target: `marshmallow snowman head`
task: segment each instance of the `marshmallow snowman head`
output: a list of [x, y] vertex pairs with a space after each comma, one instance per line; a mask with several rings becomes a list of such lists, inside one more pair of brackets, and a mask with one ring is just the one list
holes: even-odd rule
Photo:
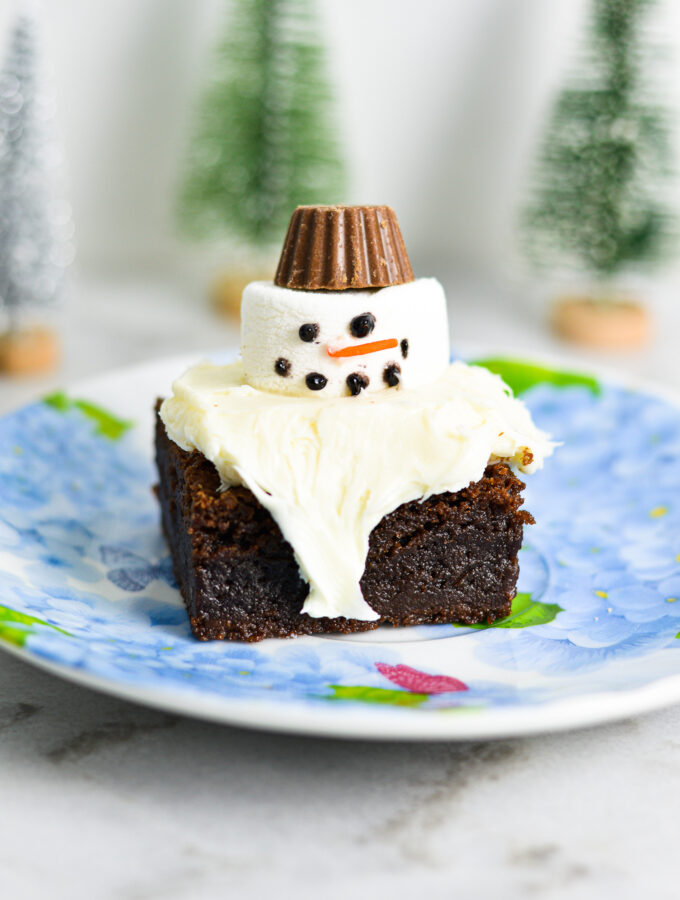
[[241, 350], [246, 383], [258, 389], [297, 396], [335, 397], [364, 395], [377, 391], [414, 387], [434, 381], [444, 372], [449, 360], [448, 328], [445, 297], [441, 285], [434, 279], [425, 278], [376, 290], [310, 291], [280, 287], [270, 282], [253, 282], [246, 287], [242, 300], [242, 339]]
[[242, 296], [242, 358], [246, 383], [256, 388], [289, 395], [330, 398], [367, 396], [374, 392], [414, 387], [434, 381], [445, 371], [449, 358], [447, 314], [444, 293], [436, 279], [415, 279], [394, 210], [386, 206], [302, 206], [293, 211], [274, 282], [251, 282]]

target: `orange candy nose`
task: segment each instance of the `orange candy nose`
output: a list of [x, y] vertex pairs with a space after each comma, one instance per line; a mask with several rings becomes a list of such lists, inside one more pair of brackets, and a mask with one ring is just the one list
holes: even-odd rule
[[335, 350], [330, 347], [327, 348], [328, 355], [334, 358], [339, 358], [359, 356], [383, 350], [397, 347], [398, 343], [397, 339], [387, 339], [348, 346]]

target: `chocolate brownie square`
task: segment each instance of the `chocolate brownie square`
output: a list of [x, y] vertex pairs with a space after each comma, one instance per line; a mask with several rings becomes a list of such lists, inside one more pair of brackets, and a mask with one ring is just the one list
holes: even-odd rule
[[250, 641], [308, 634], [349, 633], [373, 629], [384, 623], [400, 626], [441, 623], [490, 623], [509, 614], [519, 571], [517, 555], [522, 544], [523, 526], [534, 519], [521, 509], [523, 482], [503, 463], [490, 464], [480, 480], [455, 493], [445, 493], [405, 503], [384, 518], [372, 532], [361, 587], [365, 600], [381, 617], [373, 622], [342, 618], [313, 618], [301, 612], [309, 588], [300, 575], [292, 550], [271, 515], [245, 486], [221, 491], [217, 469], [200, 452], [186, 452], [168, 438], [163, 422], [156, 416], [156, 458], [159, 474], [158, 494], [163, 527], [194, 635], [202, 640], [219, 639]]

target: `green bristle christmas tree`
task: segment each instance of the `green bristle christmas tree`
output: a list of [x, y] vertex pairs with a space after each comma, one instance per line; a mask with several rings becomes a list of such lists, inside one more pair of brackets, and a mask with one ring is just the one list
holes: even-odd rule
[[[628, 304], [606, 302], [614, 285], [620, 286], [627, 273], [654, 266], [669, 251], [675, 220], [666, 202], [670, 154], [668, 117], [649, 87], [645, 72], [654, 50], [645, 39], [645, 19], [655, 0], [593, 0], [588, 48], [564, 90], [558, 96], [539, 152], [533, 195], [524, 216], [524, 234], [529, 258], [539, 268], [561, 273], [578, 271], [589, 277], [595, 286], [589, 314], [594, 316], [592, 342], [601, 343], [594, 331], [604, 328], [603, 343], [627, 343], [625, 336], [619, 341], [615, 318], [633, 315], [639, 326], [644, 318]], [[589, 342], [588, 334], [579, 336]]]
[[217, 47], [212, 75], [203, 97], [180, 200], [181, 223], [186, 233], [197, 238], [229, 238], [235, 249], [234, 255], [270, 261], [281, 243], [292, 210], [299, 204], [331, 203], [343, 201], [344, 170], [332, 117], [332, 94], [325, 74], [324, 53], [319, 39], [315, 0], [233, 0], [224, 38]]

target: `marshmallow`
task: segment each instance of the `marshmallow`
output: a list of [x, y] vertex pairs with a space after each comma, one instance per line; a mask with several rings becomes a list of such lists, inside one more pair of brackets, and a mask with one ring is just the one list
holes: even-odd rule
[[415, 281], [374, 290], [344, 291], [303, 291], [279, 287], [270, 282], [253, 282], [245, 288], [242, 300], [241, 352], [245, 382], [256, 389], [296, 396], [334, 398], [397, 388], [414, 388], [436, 381], [445, 371], [449, 361], [449, 346], [446, 301], [442, 287], [435, 278], [422, 278]]

